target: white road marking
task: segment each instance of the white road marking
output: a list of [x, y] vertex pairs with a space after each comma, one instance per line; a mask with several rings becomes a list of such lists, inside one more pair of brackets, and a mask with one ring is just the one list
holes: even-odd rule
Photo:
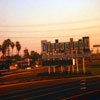
[[79, 89], [84, 90], [88, 87], [82, 87]]
[[82, 83], [79, 85], [86, 85], [86, 83]]

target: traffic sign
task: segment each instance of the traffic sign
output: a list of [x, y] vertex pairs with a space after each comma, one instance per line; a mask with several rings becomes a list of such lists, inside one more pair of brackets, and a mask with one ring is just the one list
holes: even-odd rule
[[60, 58], [58, 59], [65, 58], [75, 58], [86, 57], [90, 57], [90, 54], [71, 54], [67, 55], [63, 54], [64, 55], [44, 55], [43, 54], [42, 59], [51, 59]]

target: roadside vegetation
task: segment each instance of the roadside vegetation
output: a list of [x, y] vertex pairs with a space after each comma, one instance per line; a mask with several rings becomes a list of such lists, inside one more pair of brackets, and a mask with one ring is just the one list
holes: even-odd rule
[[25, 65], [24, 63], [22, 66], [22, 61], [27, 58], [28, 59], [29, 59], [30, 66], [34, 66], [36, 63], [36, 62], [40, 63], [41, 55], [38, 53], [34, 51], [30, 51], [33, 53], [29, 53], [28, 49], [24, 48], [26, 49], [22, 52], [25, 54], [21, 55], [20, 53], [22, 46], [20, 42], [18, 41], [17, 41], [14, 43], [11, 39], [7, 39], [3, 41], [1, 45], [0, 43], [0, 70], [6, 69], [10, 69], [10, 66], [13, 65], [13, 66], [16, 65], [19, 67], [17, 68], [24, 68], [28, 66], [28, 64]]
[[91, 72], [91, 75], [100, 75], [100, 65], [96, 66], [90, 66], [85, 69], [89, 72]]

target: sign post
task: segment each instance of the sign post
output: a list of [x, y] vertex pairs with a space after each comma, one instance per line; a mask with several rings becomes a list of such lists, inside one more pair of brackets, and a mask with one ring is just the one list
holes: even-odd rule
[[[79, 71], [78, 62], [78, 58], [76, 56], [76, 68], [77, 74]], [[75, 51], [77, 55], [77, 50], [75, 50]]]
[[53, 71], [55, 75], [56, 70], [54, 65], [53, 67]]
[[71, 69], [70, 70], [70, 65], [68, 65], [68, 73], [70, 73]]
[[78, 58], [76, 58], [76, 62], [77, 74], [79, 71], [78, 62]]
[[[61, 64], [60, 70], [61, 68], [61, 74], [63, 71], [63, 69]], [[61, 59], [62, 61], [62, 58]]]
[[49, 76], [51, 74], [51, 70], [50, 66], [48, 66], [48, 70]]
[[61, 74], [63, 71], [63, 66], [61, 64]]
[[85, 73], [86, 72], [85, 67], [85, 61], [84, 57], [82, 58], [83, 62], [83, 73]]
[[[74, 74], [75, 69], [74, 71], [74, 65], [72, 65], [72, 71]], [[73, 55], [73, 50], [71, 50], [71, 54]], [[73, 57], [72, 55], [72, 59], [73, 61]]]

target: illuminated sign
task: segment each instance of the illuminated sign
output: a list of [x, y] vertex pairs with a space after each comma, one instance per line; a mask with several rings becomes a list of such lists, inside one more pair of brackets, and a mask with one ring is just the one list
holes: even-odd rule
[[60, 65], [75, 65], [75, 60], [73, 59], [69, 59], [71, 60], [50, 60], [42, 61], [42, 65], [45, 66]]
[[60, 58], [58, 59], [63, 58], [75, 58], [86, 57], [90, 57], [92, 55], [88, 54], [70, 54], [66, 55], [64, 54], [62, 55], [46, 55], [42, 56], [42, 59], [53, 59]]

